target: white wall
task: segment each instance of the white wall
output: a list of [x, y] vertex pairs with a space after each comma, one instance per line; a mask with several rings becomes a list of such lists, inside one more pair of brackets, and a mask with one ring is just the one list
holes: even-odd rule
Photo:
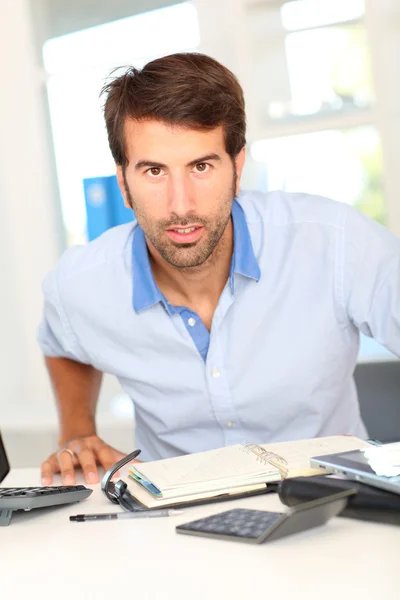
[[48, 408], [50, 392], [41, 357], [35, 341], [37, 326], [41, 311], [41, 296], [40, 283], [45, 273], [57, 261], [62, 245], [61, 229], [58, 214], [56, 188], [50, 166], [51, 153], [47, 141], [46, 127], [40, 71], [34, 61], [35, 56], [30, 17], [24, 0], [7, 3], [7, 10], [3, 8], [0, 23], [0, 71], [2, 79], [2, 91], [0, 98], [0, 258], [1, 268], [0, 321], [1, 340], [0, 348], [0, 424], [10, 412], [23, 412], [24, 407], [31, 405], [40, 410]]

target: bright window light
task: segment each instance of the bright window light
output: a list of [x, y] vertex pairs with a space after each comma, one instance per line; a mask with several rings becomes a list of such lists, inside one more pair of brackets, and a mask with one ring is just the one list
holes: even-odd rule
[[369, 216], [385, 224], [386, 217], [383, 188], [382, 159], [379, 134], [374, 126], [365, 126], [343, 130], [324, 131], [272, 139], [259, 140], [251, 145], [251, 154], [255, 160], [265, 164], [266, 191], [279, 189], [291, 192], [302, 192], [324, 196], [355, 206]]
[[368, 49], [365, 29], [361, 24], [360, 25], [324, 28], [310, 31], [303, 31], [289, 34], [286, 38], [286, 53], [292, 98], [291, 113], [296, 114], [311, 114], [320, 110], [351, 107], [364, 107], [373, 104], [373, 89]]

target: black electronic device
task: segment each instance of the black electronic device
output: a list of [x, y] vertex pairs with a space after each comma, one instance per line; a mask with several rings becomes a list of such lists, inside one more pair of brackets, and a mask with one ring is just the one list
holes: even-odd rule
[[[0, 526], [5, 526], [9, 524], [14, 511], [22, 510], [27, 511], [37, 508], [51, 507], [83, 500], [91, 494], [92, 490], [82, 485], [77, 485], [73, 486], [21, 487], [10, 487], [0, 488]], [[9, 472], [10, 468], [4, 444], [0, 435], [0, 483]]]
[[236, 509], [230, 510], [177, 526], [176, 529], [177, 533], [258, 544], [266, 541], [270, 541], [322, 525], [342, 511], [346, 505], [349, 497], [356, 493], [355, 489], [350, 489], [301, 504], [289, 510], [285, 513], [246, 509]]
[[2, 437], [0, 432], [0, 484], [9, 472], [10, 471], [10, 467], [8, 459], [3, 442]]
[[291, 507], [342, 491], [353, 488], [357, 490], [357, 494], [350, 498], [345, 508], [339, 516], [370, 521], [400, 525], [400, 495], [365, 484], [334, 476], [315, 475], [289, 478], [280, 482], [278, 489], [279, 498], [283, 504]]

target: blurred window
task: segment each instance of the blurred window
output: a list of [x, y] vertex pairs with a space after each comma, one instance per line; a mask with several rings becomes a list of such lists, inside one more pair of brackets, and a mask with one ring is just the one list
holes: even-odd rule
[[110, 175], [115, 173], [115, 165], [109, 150], [99, 94], [105, 81], [113, 69], [129, 65], [139, 68], [155, 57], [181, 51], [192, 51], [197, 50], [200, 40], [197, 11], [189, 1], [52, 39], [47, 41], [43, 48], [44, 67], [48, 75], [47, 88], [63, 217], [69, 245], [85, 242], [87, 238], [86, 229], [86, 216], [83, 183], [84, 178]]
[[280, 16], [284, 39], [285, 56], [290, 94], [289, 100], [278, 97], [269, 104], [268, 112], [271, 119], [333, 111], [350, 110], [372, 106], [374, 99], [370, 61], [364, 23], [364, 0], [294, 0], [282, 4]]
[[252, 135], [251, 156], [264, 167], [258, 171], [258, 186], [265, 190], [278, 189], [323, 195], [352, 205], [383, 224], [386, 224], [381, 143], [373, 112], [374, 92], [371, 74], [369, 51], [364, 22], [364, 0], [291, 0], [274, 9], [275, 20], [279, 15], [282, 59], [279, 77], [288, 84], [275, 85], [278, 94], [275, 98], [270, 94], [266, 109], [268, 114], [261, 117], [257, 135]]
[[329, 197], [352, 205], [371, 217], [384, 224], [386, 219], [382, 181], [382, 161], [379, 135], [374, 125], [340, 130], [332, 130], [257, 141], [252, 144], [252, 157], [265, 165], [264, 186], [270, 190], [280, 189], [290, 192], [302, 192]]

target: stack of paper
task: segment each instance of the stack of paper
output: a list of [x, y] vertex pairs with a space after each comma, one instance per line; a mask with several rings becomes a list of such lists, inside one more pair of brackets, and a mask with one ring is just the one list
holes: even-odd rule
[[150, 491], [165, 498], [171, 498], [218, 490], [225, 490], [237, 487], [244, 487], [249, 485], [264, 484], [268, 481], [275, 481], [280, 478], [279, 470], [274, 465], [266, 465], [254, 459], [253, 455], [245, 453], [240, 445], [209, 451], [201, 453], [147, 463], [137, 464], [131, 469], [130, 474]]

